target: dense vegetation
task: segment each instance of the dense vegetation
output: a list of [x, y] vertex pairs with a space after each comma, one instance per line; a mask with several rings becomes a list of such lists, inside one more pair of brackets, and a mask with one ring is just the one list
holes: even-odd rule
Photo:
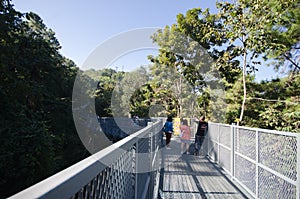
[[[158, 56], [148, 56], [153, 63], [148, 70], [141, 68], [126, 77], [126, 73], [110, 69], [97, 71], [92, 70], [84, 72], [91, 80], [97, 82], [96, 92], [91, 94], [91, 98], [95, 99], [96, 113], [103, 118], [113, 116], [113, 107], [111, 107], [111, 96], [121, 80], [139, 79], [145, 83], [130, 96], [123, 96], [116, 107], [120, 116], [137, 115], [141, 118], [171, 114], [178, 117], [195, 117], [205, 113], [212, 122], [218, 118], [227, 123], [237, 122], [242, 125], [295, 132], [299, 132], [300, 124], [300, 68], [299, 64], [300, 30], [300, 2], [292, 0], [266, 0], [258, 1], [240, 0], [236, 3], [218, 3], [218, 14], [212, 14], [207, 10], [197, 8], [187, 11], [186, 15], [178, 14], [176, 23], [154, 34], [152, 38], [160, 47]], [[0, 101], [2, 105], [0, 112], [0, 177], [0, 197], [6, 197], [67, 167], [89, 155], [77, 135], [72, 116], [72, 92], [74, 81], [79, 70], [73, 62], [59, 53], [60, 45], [55, 37], [55, 33], [44, 25], [42, 19], [35, 13], [21, 13], [15, 10], [9, 0], [1, 0], [0, 9]], [[268, 63], [271, 69], [284, 70], [286, 77], [262, 82], [254, 81], [254, 72]], [[216, 98], [218, 93], [212, 88], [217, 85], [222, 85], [225, 102]], [[209, 74], [216, 78], [212, 85], [203, 74]], [[122, 109], [123, 104], [130, 102], [129, 113]], [[124, 91], [132, 89], [131, 85], [123, 84]], [[223, 116], [215, 114], [216, 110], [225, 111]], [[202, 47], [195, 50], [194, 45]], [[150, 108], [157, 105], [156, 110]]]
[[[167, 26], [153, 36], [153, 40], [161, 47], [158, 57], [150, 57], [156, 67], [168, 66], [172, 67], [176, 64], [176, 69], [192, 86], [197, 91], [198, 97], [197, 103], [202, 109], [201, 114], [206, 113], [210, 120], [225, 119], [226, 123], [235, 122], [242, 125], [257, 127], [299, 132], [300, 122], [299, 85], [300, 73], [300, 16], [299, 1], [292, 0], [288, 1], [275, 0], [269, 1], [256, 1], [240, 0], [233, 4], [226, 2], [216, 3], [219, 10], [218, 14], [211, 14], [208, 9], [195, 8], [187, 11], [185, 15], [181, 14], [177, 15], [177, 22], [171, 26]], [[203, 51], [213, 59], [210, 69], [210, 73], [218, 72], [220, 81], [224, 86], [227, 108], [225, 118], [215, 118], [213, 108], [223, 107], [221, 102], [212, 97], [213, 93], [205, 75], [207, 71], [207, 63], [203, 63]], [[254, 81], [255, 72], [269, 64], [270, 70], [275, 69], [285, 72], [286, 77], [281, 79], [258, 83]], [[202, 46], [202, 50], [195, 50], [195, 43]], [[182, 39], [182, 35], [189, 37]], [[201, 61], [195, 62], [200, 57]]]
[[62, 56], [59, 52], [60, 46], [52, 30], [46, 27], [39, 16], [33, 13], [22, 14], [16, 11], [10, 3], [10, 1], [2, 0], [0, 6], [0, 91], [2, 108], [0, 110], [0, 136], [1, 144], [0, 149], [1, 153], [0, 158], [0, 174], [1, 178], [0, 182], [1, 198], [2, 198], [21, 190], [73, 164], [81, 159], [86, 155], [86, 151], [77, 135], [72, 118], [71, 98], [72, 94], [73, 82], [78, 69], [72, 61]]

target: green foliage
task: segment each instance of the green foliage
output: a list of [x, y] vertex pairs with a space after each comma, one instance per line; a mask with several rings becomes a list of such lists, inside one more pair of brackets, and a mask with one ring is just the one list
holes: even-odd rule
[[271, 81], [272, 82], [263, 82], [262, 86], [266, 92], [262, 93], [262, 97], [266, 99], [274, 99], [265, 102], [265, 109], [260, 113], [261, 121], [262, 119], [261, 127], [263, 128], [274, 129], [284, 131], [296, 132], [300, 132], [300, 111], [299, 113], [300, 107], [299, 93], [300, 85], [300, 75], [295, 76], [293, 82], [289, 78], [285, 78]]
[[265, 58], [274, 58], [275, 62], [272, 63], [274, 67], [288, 73], [298, 73], [300, 69], [299, 60], [300, 53], [299, 49], [300, 27], [300, 2], [293, 0], [284, 1], [280, 0], [273, 0], [271, 1], [261, 1], [261, 7], [260, 12], [267, 12], [267, 16], [265, 13], [265, 18], [266, 26], [265, 31], [272, 36], [269, 39], [271, 43], [275, 43], [280, 47], [270, 49], [266, 54]]
[[150, 84], [146, 84], [139, 89], [135, 91], [130, 100], [130, 114], [133, 116], [137, 116], [141, 118], [149, 118], [149, 113], [152, 102], [154, 95], [154, 91]]
[[118, 72], [112, 69], [102, 69], [104, 70], [94, 71], [87, 71], [86, 74], [90, 73], [88, 76], [92, 78], [94, 77], [95, 81], [97, 81], [97, 88], [95, 92], [95, 98], [96, 114], [101, 117], [110, 117], [112, 116], [111, 103], [111, 98], [114, 90], [117, 84], [122, 80], [124, 76], [124, 72]]
[[[195, 42], [215, 60], [215, 66], [223, 79], [226, 91], [227, 105], [226, 122], [237, 122], [243, 125], [275, 129], [287, 129], [291, 131], [299, 131], [298, 112], [298, 102], [289, 102], [299, 98], [299, 82], [297, 81], [299, 70], [299, 1], [290, 0], [286, 2], [281, 0], [264, 1], [253, 1], [239, 0], [234, 3], [224, 2], [217, 2], [218, 14], [212, 14], [207, 10], [196, 8], [187, 11], [185, 15], [181, 14], [177, 15], [177, 23], [160, 31], [153, 36], [153, 41], [160, 45], [160, 52], [156, 58], [150, 57], [154, 64], [155, 75], [159, 75], [158, 82], [165, 78], [166, 73], [161, 74], [167, 66], [172, 67], [176, 66], [177, 71], [185, 77], [199, 96], [197, 102], [200, 107], [201, 112], [207, 112], [212, 120], [212, 107], [222, 107], [222, 103], [213, 98], [213, 92], [209, 89], [208, 84], [203, 75], [202, 65], [194, 64], [193, 56], [201, 51], [195, 52]], [[275, 60], [282, 67], [284, 61], [289, 62], [292, 69], [292, 74], [288, 80], [282, 79], [259, 83], [255, 83], [251, 74], [262, 67], [262, 58]], [[170, 83], [165, 81], [161, 83], [167, 85]], [[278, 121], [279, 113], [282, 121]], [[275, 106], [275, 102], [280, 103]]]
[[0, 184], [1, 190], [6, 190], [1, 192], [1, 197], [6, 197], [29, 186], [45, 178], [83, 158], [82, 155], [85, 151], [76, 133], [72, 118], [71, 99], [73, 84], [77, 71], [75, 64], [71, 61], [61, 56], [59, 52], [60, 46], [55, 36], [54, 32], [46, 27], [39, 16], [33, 13], [22, 14], [14, 10], [9, 1], [1, 1], [0, 12], [0, 57], [0, 90], [2, 107], [0, 110], [0, 139], [2, 144], [0, 147], [0, 172], [1, 177]]
[[[214, 69], [209, 67], [212, 65], [212, 59], [206, 49], [201, 46], [200, 43], [205, 41], [196, 41], [186, 34], [184, 30], [183, 24], [175, 24], [171, 27], [167, 26], [152, 36], [153, 41], [157, 43], [160, 47], [159, 53], [157, 57], [149, 56], [149, 59], [154, 63], [150, 70], [153, 77], [153, 81], [155, 85], [159, 85], [160, 89], [157, 90], [161, 93], [172, 93], [172, 98], [170, 95], [170, 99], [174, 99], [175, 110], [170, 111], [178, 117], [187, 117], [191, 115], [199, 115], [202, 110], [196, 103], [200, 93], [204, 93], [208, 86], [208, 83], [203, 80], [206, 78], [212, 78], [215, 74], [211, 72], [211, 77], [208, 77], [208, 73]], [[178, 15], [178, 20], [185, 24], [185, 19], [183, 15]], [[161, 99], [160, 104], [164, 104], [163, 101], [168, 101], [168, 99]], [[204, 103], [205, 99], [202, 97], [200, 101]], [[185, 25], [188, 26], [187, 22]]]
[[[300, 128], [299, 121], [299, 105], [300, 107], [299, 98], [299, 75], [296, 75], [292, 81], [290, 78], [275, 79], [270, 81], [264, 81], [259, 83], [255, 82], [251, 78], [247, 77], [247, 84], [248, 96], [245, 104], [246, 106], [245, 117], [241, 124], [246, 126], [276, 130], [294, 132], [299, 132]], [[242, 101], [242, 84], [241, 80], [238, 80], [232, 89], [227, 92], [227, 100], [228, 106], [227, 108], [226, 119], [228, 123], [237, 122], [240, 109], [239, 103]]]
[[172, 91], [166, 87], [162, 85], [161, 86], [158, 82], [150, 81], [148, 83], [144, 85], [139, 89], [135, 91], [131, 98], [131, 115], [137, 115], [137, 116], [146, 118], [153, 117], [164, 117], [167, 115], [176, 115], [177, 110], [176, 107], [178, 104], [178, 102], [172, 93]]
[[[219, 72], [221, 76], [225, 81], [222, 83], [229, 85], [236, 81], [236, 76], [240, 73], [239, 64], [239, 60], [234, 60], [230, 61], [232, 54], [235, 50], [231, 47], [228, 47], [228, 53], [220, 47], [228, 42], [228, 37], [223, 33], [224, 25], [221, 20], [219, 16], [215, 14], [211, 14], [207, 8], [204, 12], [199, 8], [194, 8], [186, 12], [186, 17], [182, 14], [177, 15], [177, 21], [178, 31], [185, 35], [189, 37], [204, 49], [208, 51], [207, 52], [213, 60], [213, 61], [217, 61], [216, 65]], [[220, 60], [220, 57], [226, 57], [226, 59]], [[200, 68], [196, 68], [195, 71], [197, 72]]]

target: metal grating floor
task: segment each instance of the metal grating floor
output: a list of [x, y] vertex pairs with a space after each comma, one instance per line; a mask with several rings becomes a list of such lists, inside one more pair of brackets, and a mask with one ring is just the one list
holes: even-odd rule
[[227, 178], [213, 163], [203, 156], [199, 156], [180, 154], [179, 147], [180, 147], [179, 140], [173, 139], [171, 145], [171, 150], [163, 150], [164, 156], [164, 166], [161, 171], [161, 181], [159, 191], [159, 199], [181, 199], [188, 198], [186, 199], [218, 198], [222, 199], [227, 198], [232, 198], [236, 199], [245, 198], [249, 198], [244, 194], [231, 182]]

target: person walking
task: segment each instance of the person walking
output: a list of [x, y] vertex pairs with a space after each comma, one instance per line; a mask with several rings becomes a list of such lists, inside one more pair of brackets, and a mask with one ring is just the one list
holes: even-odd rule
[[189, 154], [189, 150], [191, 134], [191, 130], [189, 126], [188, 125], [188, 121], [185, 119], [184, 119], [181, 126], [180, 125], [181, 135], [181, 153], [185, 153], [186, 151], [186, 154]]
[[201, 116], [199, 119], [199, 122], [197, 130], [195, 137], [195, 150], [194, 155], [199, 155], [199, 152], [204, 140], [206, 133], [208, 129], [208, 124], [205, 120], [205, 116]]
[[173, 131], [174, 133], [173, 124], [173, 120], [171, 116], [169, 116], [168, 115], [167, 120], [164, 125], [163, 130], [165, 132], [166, 140], [166, 148], [169, 149], [170, 149], [170, 143], [172, 135]]

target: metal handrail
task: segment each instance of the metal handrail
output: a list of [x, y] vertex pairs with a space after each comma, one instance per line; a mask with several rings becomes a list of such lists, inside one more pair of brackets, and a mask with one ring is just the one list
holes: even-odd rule
[[[151, 152], [149, 148], [159, 148], [161, 145], [161, 133], [157, 132], [160, 131], [162, 126], [162, 121], [158, 121], [151, 124], [137, 132], [102, 150], [58, 173], [22, 191], [10, 197], [11, 199], [36, 198], [92, 198], [100, 197], [101, 194], [107, 198], [111, 198], [116, 194], [122, 193], [127, 194], [120, 198], [137, 198], [140, 194], [137, 192], [146, 192], [143, 190], [153, 190], [153, 188], [149, 189], [148, 187], [135, 187], [136, 183], [133, 182], [142, 179], [142, 174], [135, 171], [137, 165], [139, 160], [135, 159], [140, 143], [143, 142], [144, 151]], [[157, 175], [156, 171], [149, 171], [150, 175], [156, 176]], [[149, 162], [153, 162], [153, 156], [149, 156]], [[150, 178], [147, 178], [147, 182], [150, 179], [157, 179], [154, 177]], [[147, 193], [146, 196], [153, 195], [153, 193]], [[132, 182], [133, 186], [125, 185]], [[117, 190], [112, 190], [111, 184]], [[117, 180], [119, 182], [110, 182]], [[143, 184], [139, 184], [138, 186], [143, 186]], [[158, 153], [157, 149], [154, 153]], [[152, 185], [151, 181], [148, 185]], [[156, 139], [156, 142], [151, 141]]]
[[[159, 171], [161, 161], [162, 135], [161, 131], [162, 125], [162, 119], [131, 135], [66, 169], [11, 197], [12, 198], [122, 198], [156, 198], [158, 189]], [[242, 187], [252, 196], [256, 198], [300, 198], [300, 134], [239, 126], [214, 123], [209, 122], [209, 126], [207, 135], [200, 152], [206, 154], [212, 160], [219, 164], [230, 177]], [[145, 171], [139, 171], [140, 166], [147, 166]]]
[[247, 127], [232, 125], [227, 125], [209, 122], [208, 133], [202, 148], [202, 152], [217, 163], [228, 175], [251, 195], [256, 198], [300, 198], [300, 134], [294, 133]]

